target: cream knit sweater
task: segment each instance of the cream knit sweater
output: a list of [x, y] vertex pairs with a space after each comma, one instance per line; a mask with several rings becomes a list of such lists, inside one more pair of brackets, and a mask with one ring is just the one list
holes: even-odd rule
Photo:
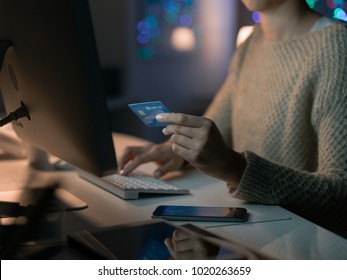
[[206, 112], [206, 116], [214, 120], [228, 143], [237, 151], [246, 152], [247, 166], [241, 182], [233, 196], [248, 201], [266, 204], [277, 204], [325, 227], [343, 234], [347, 234], [347, 28], [341, 24], [333, 24], [314, 32], [309, 32], [294, 39], [275, 42], [264, 39], [260, 26], [256, 27], [249, 39], [235, 51], [229, 74], [223, 86]]

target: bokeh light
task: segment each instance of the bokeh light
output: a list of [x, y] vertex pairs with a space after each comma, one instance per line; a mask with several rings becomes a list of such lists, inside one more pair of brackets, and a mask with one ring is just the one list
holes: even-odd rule
[[[203, 31], [204, 27], [198, 22], [198, 8], [199, 0], [140, 0], [140, 13], [137, 20], [136, 31], [136, 38], [137, 42], [136, 53], [138, 58], [142, 60], [151, 60], [163, 50], [163, 46], [167, 49], [168, 44], [171, 45], [173, 51], [178, 52], [187, 51], [191, 51], [200, 46], [200, 42], [203, 35]], [[347, 22], [347, 0], [305, 0], [309, 7], [330, 18]], [[185, 30], [176, 28], [189, 28], [188, 36], [192, 36], [190, 40], [195, 42], [192, 48], [178, 48], [172, 42], [172, 38], [174, 30]], [[259, 12], [255, 12], [250, 16], [254, 24], [260, 24], [260, 16]]]
[[347, 1], [345, 0], [306, 0], [306, 3], [313, 9], [324, 15], [333, 19], [341, 20], [347, 22]]
[[194, 49], [196, 45], [196, 41], [194, 33], [192, 29], [185, 27], [176, 27], [173, 31], [171, 35], [171, 44], [175, 50], [180, 51], [190, 51]]
[[[309, 7], [314, 10], [330, 18], [345, 21], [347, 22], [347, 0], [305, 0]], [[254, 12], [253, 14], [252, 12], [252, 19], [255, 24], [261, 23], [260, 22], [260, 16], [258, 12]]]
[[341, 20], [343, 20], [347, 21], [347, 16], [346, 12], [342, 9], [340, 8], [336, 8], [334, 11], [334, 18]]
[[[155, 57], [160, 52], [160, 46], [165, 38], [170, 38], [170, 43], [174, 51], [191, 51], [198, 46], [198, 40], [202, 35], [201, 29], [197, 22], [197, 0], [141, 0], [141, 7], [140, 11], [141, 15], [136, 26], [136, 35], [137, 45], [136, 54], [139, 59], [144, 60], [149, 60]], [[173, 35], [175, 39], [173, 41]], [[185, 44], [185, 47], [181, 47]]]
[[259, 24], [260, 22], [260, 13], [256, 11], [257, 12], [253, 12], [252, 15], [252, 19], [255, 24]]

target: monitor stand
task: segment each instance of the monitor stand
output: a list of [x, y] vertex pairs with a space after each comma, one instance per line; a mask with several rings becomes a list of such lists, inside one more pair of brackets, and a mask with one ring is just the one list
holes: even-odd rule
[[[40, 149], [34, 147], [30, 145], [24, 144], [26, 147], [27, 155], [27, 159], [29, 166], [33, 171], [62, 172], [70, 172], [75, 170], [75, 168], [69, 164], [61, 160], [54, 158], [53, 160], [47, 153]], [[84, 209], [88, 207], [87, 203], [86, 203], [63, 188], [58, 185], [54, 193], [55, 196], [65, 211], [71, 211], [80, 210]], [[15, 190], [5, 191], [0, 191], [0, 207], [2, 202], [11, 202], [18, 203], [23, 206], [27, 206], [31, 202], [27, 199], [31, 197], [30, 193], [35, 188], [28, 186], [28, 188], [24, 188]], [[45, 186], [37, 186], [42, 188]]]
[[[76, 170], [73, 166], [59, 159], [55, 158], [52, 160], [48, 153], [40, 149], [25, 143], [27, 152], [27, 157], [30, 167], [34, 169], [34, 170], [43, 171], [66, 172], [70, 172]], [[87, 208], [87, 204], [63, 188], [59, 187], [55, 192], [56, 197], [63, 205], [65, 210], [68, 211], [79, 210]]]
[[[58, 201], [62, 204], [62, 208], [66, 211], [72, 211], [81, 210], [87, 208], [87, 204], [83, 201], [72, 194], [63, 188], [59, 188], [55, 191], [55, 195]], [[19, 190], [0, 191], [0, 199], [1, 197], [0, 206], [2, 202], [9, 202], [18, 203], [23, 206], [27, 206], [31, 202], [27, 200], [30, 196], [30, 189], [23, 189]]]

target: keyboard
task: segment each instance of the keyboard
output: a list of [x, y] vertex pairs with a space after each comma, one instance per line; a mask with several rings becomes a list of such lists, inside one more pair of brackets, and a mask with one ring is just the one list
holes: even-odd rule
[[175, 185], [169, 182], [156, 178], [141, 174], [133, 174], [129, 176], [123, 176], [118, 174], [114, 174], [103, 177], [98, 177], [89, 173], [82, 171], [78, 174], [83, 178], [118, 196], [124, 199], [138, 199], [141, 193], [166, 194], [190, 194], [189, 190], [180, 186]]

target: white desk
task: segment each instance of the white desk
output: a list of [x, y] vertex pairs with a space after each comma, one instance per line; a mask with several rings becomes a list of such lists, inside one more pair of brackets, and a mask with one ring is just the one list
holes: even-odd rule
[[[163, 204], [185, 205], [228, 206], [236, 206], [243, 203], [229, 196], [226, 187], [223, 182], [202, 174], [193, 170], [172, 179], [174, 183], [186, 187], [191, 190], [191, 195], [159, 196], [148, 196], [135, 200], [123, 200], [83, 180], [74, 171], [62, 172], [47, 172], [31, 170], [25, 160], [5, 160], [0, 162], [0, 191], [13, 190], [22, 188], [28, 185], [33, 186], [42, 186], [50, 182], [59, 181], [64, 188], [88, 204], [88, 209], [65, 213], [64, 224], [65, 234], [88, 227], [102, 227], [146, 220], [150, 219], [152, 213], [156, 206]], [[270, 256], [280, 259], [347, 259], [347, 240], [324, 229], [280, 207], [251, 204], [244, 204], [250, 214], [249, 221], [241, 224], [205, 223], [195, 223], [226, 238], [242, 242]], [[126, 145], [143, 144], [138, 139], [121, 135], [116, 135], [115, 140], [118, 155]], [[146, 171], [153, 171], [153, 164], [148, 164], [141, 168]]]

